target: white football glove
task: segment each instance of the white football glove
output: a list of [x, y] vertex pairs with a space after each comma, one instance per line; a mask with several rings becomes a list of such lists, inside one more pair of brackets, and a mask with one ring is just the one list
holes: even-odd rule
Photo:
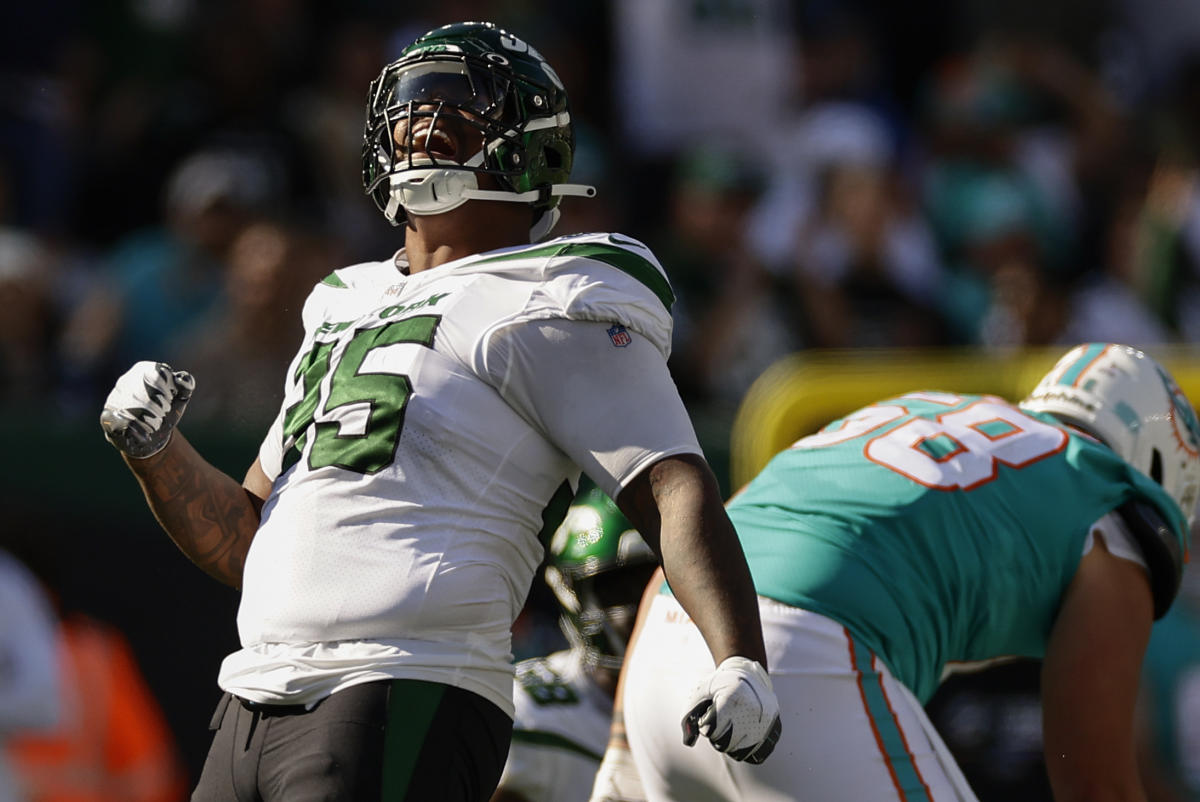
[[780, 736], [782, 727], [778, 700], [766, 671], [759, 663], [744, 657], [735, 656], [725, 659], [706, 680], [700, 683], [692, 693], [690, 708], [682, 721], [684, 745], [692, 746], [700, 734], [705, 735], [716, 749], [735, 760], [756, 764], [762, 763], [772, 752]]
[[193, 377], [185, 371], [174, 371], [164, 362], [140, 361], [119, 378], [106, 400], [100, 421], [107, 440], [119, 450], [131, 458], [142, 459], [156, 454], [165, 447], [189, 400], [195, 385]]

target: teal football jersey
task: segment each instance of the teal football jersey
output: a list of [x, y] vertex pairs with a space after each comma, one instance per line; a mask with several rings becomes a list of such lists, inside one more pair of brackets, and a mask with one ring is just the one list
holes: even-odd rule
[[934, 693], [946, 662], [983, 660], [1011, 655], [1041, 658], [1062, 596], [1077, 569], [1090, 525], [1127, 500], [1138, 496], [1160, 509], [1183, 546], [1186, 527], [1177, 505], [1160, 487], [1099, 442], [1057, 424], [1051, 417], [1026, 413], [997, 397], [921, 392], [879, 402], [833, 423], [778, 455], [727, 507], [738, 530], [759, 594], [838, 620], [868, 645], [924, 703]]

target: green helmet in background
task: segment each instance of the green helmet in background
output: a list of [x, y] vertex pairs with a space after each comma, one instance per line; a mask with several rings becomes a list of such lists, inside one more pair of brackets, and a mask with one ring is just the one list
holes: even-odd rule
[[615, 670], [621, 667], [642, 592], [658, 564], [657, 557], [611, 499], [598, 488], [592, 488], [578, 496], [552, 538], [545, 576], [561, 607], [560, 626], [572, 647], [583, 651], [586, 663]]
[[[372, 82], [369, 91], [362, 156], [364, 188], [391, 223], [401, 226], [410, 215], [436, 214], [450, 210], [473, 198], [527, 203], [533, 211], [532, 242], [546, 236], [557, 220], [560, 197], [565, 194], [594, 196], [594, 188], [566, 183], [572, 166], [575, 143], [565, 86], [548, 62], [530, 45], [489, 22], [461, 22], [441, 27], [419, 37]], [[433, 127], [422, 122], [452, 113], [466, 120], [471, 130], [468, 154], [462, 162], [413, 147], [415, 137]], [[401, 121], [407, 121], [408, 144], [398, 146], [393, 138]], [[478, 178], [482, 174], [493, 176], [500, 189], [479, 190]]]

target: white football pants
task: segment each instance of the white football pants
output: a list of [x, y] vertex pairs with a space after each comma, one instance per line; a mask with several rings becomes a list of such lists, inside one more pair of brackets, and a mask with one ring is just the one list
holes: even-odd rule
[[736, 762], [715, 751], [703, 736], [693, 748], [682, 745], [680, 724], [689, 691], [715, 667], [704, 641], [673, 596], [655, 596], [639, 637], [627, 659], [624, 700], [625, 720], [632, 752], [650, 802], [673, 800], [680, 802], [738, 801], [771, 802], [874, 802], [878, 800], [921, 802], [972, 802], [976, 799], [918, 701], [865, 646], [855, 640], [843, 626], [821, 615], [760, 598], [760, 610], [772, 682], [782, 709], [783, 734], [772, 755], [760, 766]]

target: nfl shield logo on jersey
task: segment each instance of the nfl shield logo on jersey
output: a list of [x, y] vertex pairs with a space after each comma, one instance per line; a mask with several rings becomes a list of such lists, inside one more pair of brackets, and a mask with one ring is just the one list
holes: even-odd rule
[[606, 331], [615, 347], [624, 347], [629, 345], [632, 340], [630, 335], [624, 326], [620, 324], [615, 324]]

